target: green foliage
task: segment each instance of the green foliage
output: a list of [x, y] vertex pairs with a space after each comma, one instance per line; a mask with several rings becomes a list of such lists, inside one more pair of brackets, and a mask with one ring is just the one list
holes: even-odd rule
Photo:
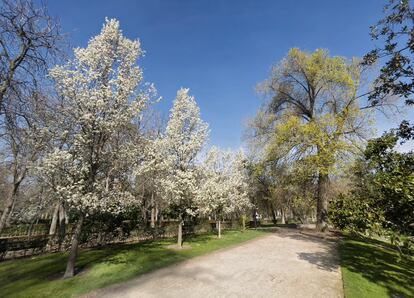
[[337, 198], [332, 203], [331, 201], [329, 216], [331, 223], [336, 227], [342, 230], [347, 230], [355, 233], [359, 232], [365, 234], [375, 230], [378, 231], [380, 224], [383, 220], [379, 210], [372, 209], [371, 202], [367, 199], [357, 197], [354, 195], [349, 195], [339, 194]]
[[410, 4], [410, 0], [389, 0], [384, 9], [385, 15], [376, 25], [371, 27], [371, 37], [375, 40], [384, 40], [383, 47], [374, 49], [365, 56], [363, 62], [367, 65], [373, 64], [379, 60], [386, 59], [384, 65], [380, 70], [380, 76], [376, 79], [374, 90], [369, 97], [373, 104], [378, 104], [391, 93], [402, 97], [406, 99], [406, 104], [410, 105], [414, 104], [412, 96], [414, 91], [414, 82], [413, 78], [414, 74], [413, 61], [414, 48], [413, 23], [413, 17], [414, 11]]
[[365, 151], [364, 159], [360, 160], [353, 169], [354, 179], [354, 189], [346, 195], [341, 195], [331, 204], [330, 217], [331, 222], [338, 228], [366, 234], [375, 234], [388, 237], [390, 241], [407, 252], [412, 244], [412, 237], [414, 233], [414, 152], [403, 153], [396, 150], [398, 136], [395, 132], [385, 133], [382, 137], [370, 141]]
[[133, 231], [145, 229], [147, 223], [142, 220], [140, 216], [140, 210], [137, 208], [131, 208], [129, 211], [117, 214], [111, 213], [99, 213], [88, 217], [85, 222], [81, 236], [81, 243], [85, 243], [98, 242], [98, 244], [103, 244], [108, 243], [116, 239], [119, 240], [125, 239], [129, 237]]

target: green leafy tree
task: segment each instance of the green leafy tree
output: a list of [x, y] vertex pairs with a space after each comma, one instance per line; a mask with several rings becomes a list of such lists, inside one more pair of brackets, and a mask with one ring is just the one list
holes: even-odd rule
[[[414, 37], [413, 33], [414, 27], [414, 10], [410, 4], [410, 0], [390, 0], [384, 8], [385, 15], [378, 23], [371, 27], [371, 36], [373, 40], [379, 41], [383, 41], [383, 45], [374, 49], [364, 56], [363, 65], [371, 65], [378, 62], [383, 63], [379, 75], [374, 82], [375, 88], [369, 93], [369, 99], [371, 103], [375, 105], [384, 101], [390, 95], [392, 95], [404, 98], [406, 105], [411, 106], [414, 104], [413, 93], [414, 95], [414, 66], [413, 62], [414, 48]], [[400, 133], [403, 138], [414, 138], [414, 125], [405, 119], [400, 125]]]
[[410, 236], [414, 235], [414, 152], [400, 152], [396, 149], [398, 143], [401, 139], [396, 132], [385, 133], [382, 137], [370, 141], [365, 151], [364, 158], [359, 161], [353, 169], [354, 180], [353, 189], [348, 195], [340, 195], [331, 207], [330, 216], [331, 221], [336, 227], [362, 233], [376, 234], [388, 236], [397, 244], [410, 245]]
[[368, 114], [363, 112], [372, 106], [363, 106], [357, 93], [359, 88], [362, 68], [360, 63], [355, 59], [349, 61], [342, 57], [331, 57], [327, 51], [319, 49], [312, 53], [308, 53], [295, 48], [290, 50], [286, 58], [273, 68], [270, 78], [261, 84], [259, 88], [269, 99], [265, 106], [258, 114], [262, 120], [256, 120], [257, 132], [266, 134], [265, 159], [277, 162], [294, 161], [300, 161], [301, 165], [312, 170], [316, 176], [317, 228], [322, 231], [326, 228], [330, 178], [341, 159], [358, 147], [360, 139], [366, 131]]

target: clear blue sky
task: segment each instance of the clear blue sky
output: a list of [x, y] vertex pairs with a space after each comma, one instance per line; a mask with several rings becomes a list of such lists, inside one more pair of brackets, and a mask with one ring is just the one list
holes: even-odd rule
[[[348, 57], [361, 56], [374, 47], [369, 35], [369, 26], [375, 24], [382, 14], [382, 10], [385, 0], [304, 0], [300, 1], [232, 0], [193, 0], [164, 0], [132, 1], [74, 0], [70, 1], [56, 0], [49, 0], [48, 5], [50, 13], [60, 19], [64, 31], [69, 33], [72, 46], [85, 46], [89, 38], [99, 33], [105, 17], [116, 18], [120, 21], [124, 34], [131, 39], [139, 38], [146, 53], [145, 58], [140, 62], [144, 69], [145, 80], [154, 83], [163, 99], [158, 107], [166, 112], [170, 108], [177, 89], [184, 87], [190, 88], [200, 106], [203, 118], [211, 125], [211, 143], [224, 147], [239, 148], [245, 121], [254, 114], [260, 104], [254, 90], [255, 85], [267, 77], [270, 67], [284, 57], [290, 48], [295, 47], [310, 51], [320, 48], [329, 49], [332, 55], [339, 55]], [[386, 129], [386, 125], [382, 123], [378, 130]]]

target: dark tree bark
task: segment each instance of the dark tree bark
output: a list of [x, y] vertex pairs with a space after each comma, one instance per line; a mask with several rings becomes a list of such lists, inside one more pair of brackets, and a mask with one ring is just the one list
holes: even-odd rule
[[58, 236], [59, 250], [63, 249], [62, 248], [62, 244], [64, 241], [66, 234], [66, 226], [68, 223], [68, 218], [63, 204], [60, 204], [59, 209], [59, 229]]
[[154, 198], [154, 194], [152, 191], [151, 196], [151, 228], [155, 228], [156, 214], [156, 208]]
[[82, 214], [81, 214], [76, 225], [76, 227], [74, 233], [72, 237], [72, 241], [70, 251], [69, 257], [67, 263], [66, 270], [64, 274], [63, 278], [70, 278], [74, 276], [75, 272], [75, 266], [78, 253], [79, 238], [80, 238], [82, 228], [84, 219], [84, 215]]
[[276, 212], [273, 206], [273, 204], [271, 204], [271, 206], [272, 220], [273, 224], [277, 224], [277, 219]]

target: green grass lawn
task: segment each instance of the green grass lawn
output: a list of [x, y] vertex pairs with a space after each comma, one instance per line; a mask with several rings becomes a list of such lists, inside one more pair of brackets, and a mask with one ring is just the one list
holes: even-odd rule
[[345, 297], [350, 298], [373, 297], [371, 298], [392, 297], [414, 297], [414, 257], [400, 258], [398, 252], [390, 247], [387, 243], [363, 238], [357, 238], [345, 237], [340, 245], [341, 263], [344, 286]]
[[113, 284], [125, 281], [146, 272], [197, 256], [211, 252], [215, 250], [233, 245], [264, 235], [267, 232], [255, 230], [246, 230], [245, 232], [233, 231], [226, 231], [220, 240], [214, 235], [201, 235], [190, 238], [185, 243], [191, 246], [191, 249], [174, 250], [166, 247], [176, 241], [168, 240], [151, 241], [140, 243], [111, 246], [100, 249], [85, 250], [80, 252], [77, 265], [82, 271], [72, 279], [61, 280], [65, 267], [67, 254], [58, 253], [24, 259], [12, 260], [0, 263], [0, 297], [71, 297]]

